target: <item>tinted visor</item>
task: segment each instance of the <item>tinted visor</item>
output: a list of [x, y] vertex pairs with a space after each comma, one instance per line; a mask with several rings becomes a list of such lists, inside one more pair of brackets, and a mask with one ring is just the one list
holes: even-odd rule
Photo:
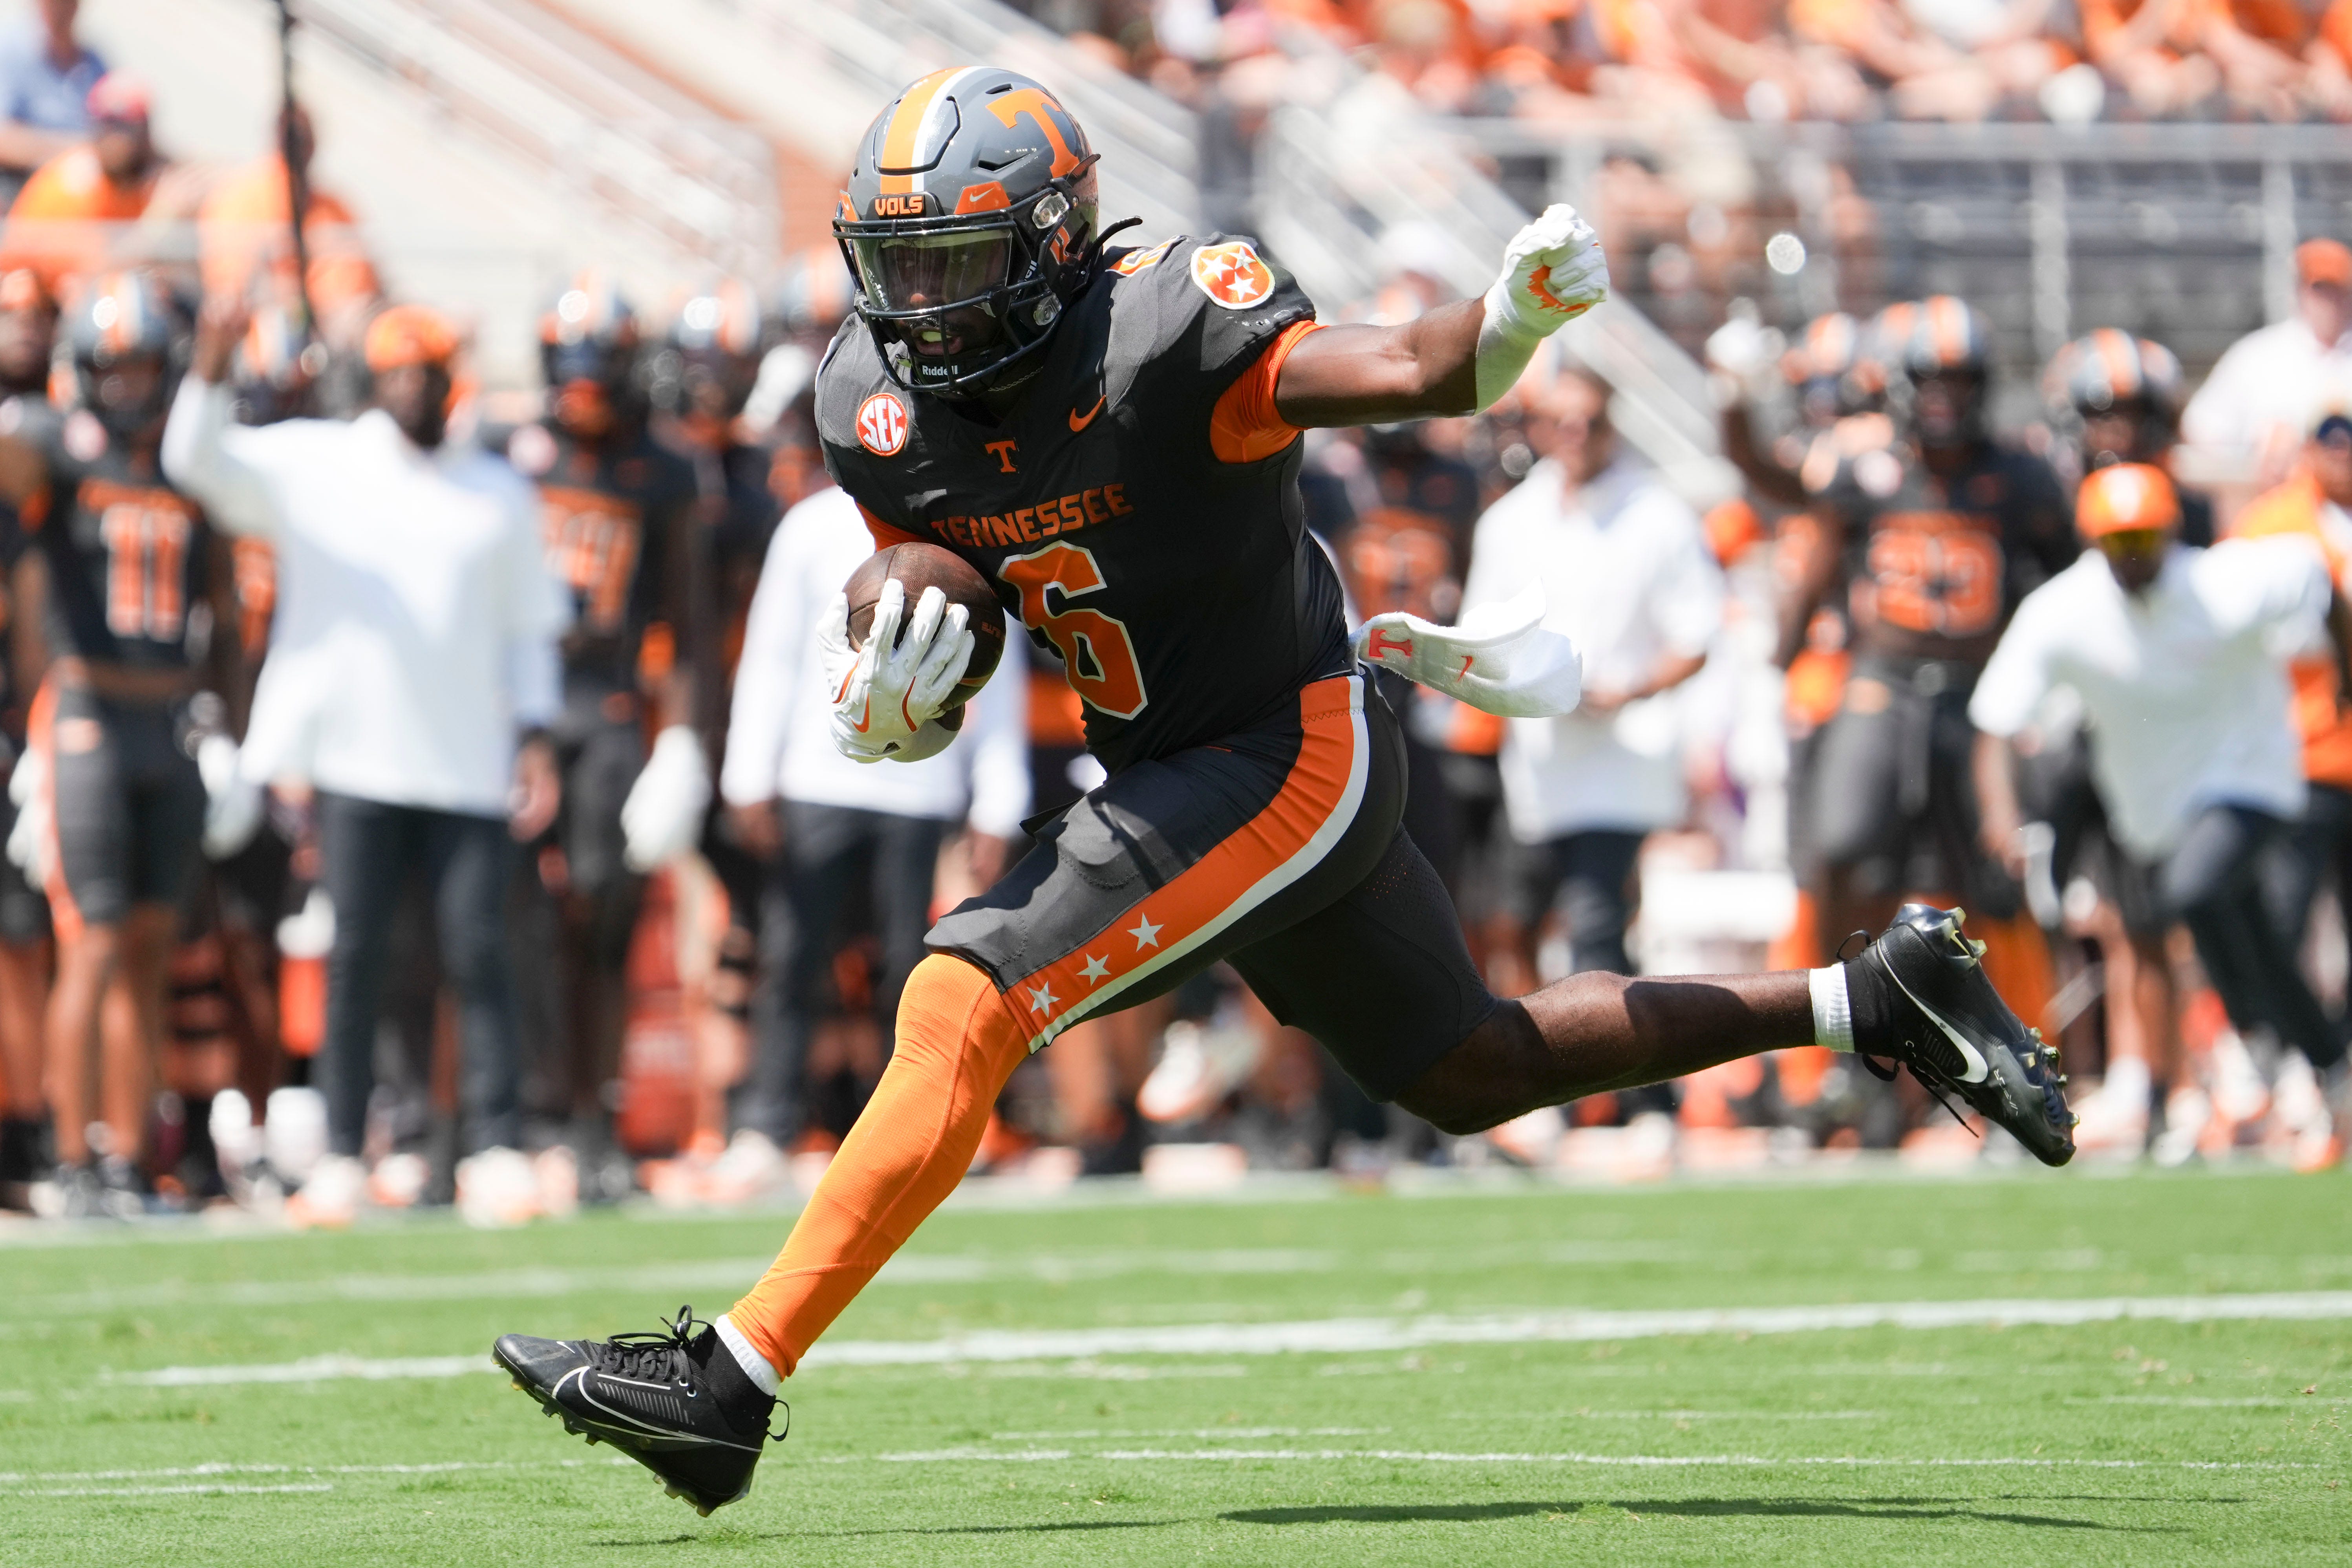
[[851, 244], [866, 296], [877, 308], [889, 312], [927, 310], [974, 302], [1010, 281], [1013, 245], [1010, 230], [1001, 226], [982, 229], [920, 236], [853, 238]]

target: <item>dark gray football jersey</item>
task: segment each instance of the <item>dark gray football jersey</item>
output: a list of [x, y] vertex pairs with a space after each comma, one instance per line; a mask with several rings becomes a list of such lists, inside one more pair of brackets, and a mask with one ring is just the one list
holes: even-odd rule
[[979, 569], [1084, 700], [1088, 746], [1110, 771], [1223, 737], [1294, 709], [1300, 686], [1349, 668], [1339, 584], [1325, 555], [1307, 532], [1297, 487], [1299, 442], [1255, 462], [1225, 463], [1211, 448], [1211, 420], [1220, 399], [1290, 326], [1313, 319], [1313, 307], [1291, 279], [1244, 242], [1220, 237], [1112, 251], [1092, 285], [1070, 306], [1022, 401], [997, 424], [968, 406], [899, 388], [888, 376], [869, 331], [853, 317], [829, 350], [817, 381], [817, 421], [828, 467], [841, 487], [885, 526], [951, 549]]

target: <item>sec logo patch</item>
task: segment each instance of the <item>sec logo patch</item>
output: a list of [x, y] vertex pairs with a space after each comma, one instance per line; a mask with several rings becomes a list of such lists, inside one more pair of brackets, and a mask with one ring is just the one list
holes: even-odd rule
[[1195, 283], [1214, 303], [1230, 310], [1246, 309], [1261, 303], [1274, 292], [1275, 281], [1271, 269], [1244, 240], [1201, 247], [1192, 258], [1192, 275]]
[[884, 392], [872, 395], [860, 405], [855, 425], [861, 444], [877, 456], [893, 457], [904, 447], [909, 430], [909, 417], [905, 405], [895, 393]]

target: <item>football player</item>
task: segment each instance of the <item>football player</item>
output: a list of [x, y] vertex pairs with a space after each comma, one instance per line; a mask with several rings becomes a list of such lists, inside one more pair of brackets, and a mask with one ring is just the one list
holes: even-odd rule
[[1902, 893], [1930, 889], [1960, 895], [1995, 922], [1990, 932], [2031, 976], [2047, 970], [2038, 934], [2009, 931], [2022, 907], [2021, 889], [1980, 848], [1969, 763], [1973, 737], [1965, 714], [1969, 692], [2017, 601], [2080, 554], [2064, 497], [2046, 462], [1996, 442], [1987, 429], [1989, 326], [1970, 306], [1946, 295], [1888, 312], [1881, 326], [1898, 441], [1842, 458], [1809, 510], [1823, 542], [1785, 590], [1780, 617], [1786, 648], [1840, 581], [1845, 584], [1853, 661], [1838, 710], [1822, 731], [1811, 768], [1811, 842], [1822, 867], [1820, 929], [1824, 952], [1833, 952], [1847, 932], [1884, 916]]
[[[47, 1176], [43, 1034], [49, 978], [49, 910], [37, 876], [30, 876], [13, 856], [0, 861], [0, 1080], [5, 1080], [6, 1102], [0, 1106], [0, 1207], [27, 1207], [30, 1184]], [[56, 420], [47, 392], [58, 309], [35, 270], [20, 268], [0, 276], [0, 427], [15, 434], [38, 430]], [[0, 658], [0, 731], [10, 773], [25, 753], [29, 692], [15, 679], [17, 659]], [[12, 515], [0, 521], [0, 574], [12, 576], [26, 538]], [[19, 809], [13, 800], [0, 793], [0, 843], [16, 839]], [[21, 638], [31, 629], [10, 606], [12, 633]], [[38, 763], [26, 767], [21, 785], [28, 791], [37, 781]], [[38, 857], [30, 831], [19, 847], [30, 859]]]
[[[643, 893], [643, 871], [628, 863], [622, 812], [635, 790], [692, 797], [696, 824], [709, 798], [709, 766], [694, 728], [693, 661], [677, 655], [698, 647], [689, 514], [697, 490], [692, 467], [650, 437], [640, 363], [639, 321], [605, 276], [592, 270], [573, 278], [541, 319], [541, 361], [549, 401], [548, 417], [515, 431], [506, 445], [510, 462], [538, 487], [551, 569], [572, 592], [575, 620], [563, 643], [564, 712], [551, 732], [562, 772], [561, 813], [536, 862], [538, 881], [556, 905], [554, 1059], [545, 1064], [560, 1089], [537, 1109], [569, 1120], [583, 1199], [625, 1196], [632, 1179], [612, 1140], [613, 1093], [625, 1021], [625, 965]], [[660, 732], [648, 758], [644, 708], [649, 698]]]
[[[1559, 714], [1577, 700], [1576, 656], [1528, 598], [1457, 628], [1386, 614], [1349, 638], [1334, 569], [1302, 528], [1296, 482], [1301, 429], [1482, 410], [1515, 384], [1544, 338], [1606, 297], [1606, 266], [1592, 231], [1556, 206], [1516, 237], [1488, 293], [1399, 324], [1319, 327], [1297, 286], [1244, 238], [1185, 237], [1121, 247], [1097, 222], [1095, 157], [1080, 127], [1045, 87], [1003, 68], [942, 69], [906, 89], [863, 138], [835, 228], [859, 279], [857, 308], [820, 371], [818, 413], [829, 464], [879, 541], [944, 545], [988, 575], [1032, 637], [1059, 653], [1108, 780], [1034, 833], [1037, 845], [994, 887], [940, 921], [901, 999], [894, 1058], [766, 1278], [713, 1325], [682, 1311], [667, 1333], [590, 1342], [504, 1336], [494, 1353], [570, 1430], [616, 1443], [705, 1512], [748, 1489], [780, 1379], [969, 1169], [998, 1092], [1019, 1062], [1077, 1021], [1139, 1004], [1226, 960], [1281, 1020], [1314, 1033], [1366, 1090], [1460, 1134], [1590, 1092], [1654, 1080], [1772, 1047], [1815, 1041], [1893, 1058], [1956, 1091], [2053, 1164], [2072, 1153], [2053, 1061], [1992, 993], [1953, 913], [1914, 906], [1853, 963], [1814, 971], [1656, 981], [1590, 973], [1506, 1003], [1481, 984], [1442, 885], [1397, 825], [1402, 805], [1396, 719], [1365, 690], [1368, 660], [1504, 714]], [[836, 745], [876, 762], [935, 753], [953, 737], [944, 700], [970, 655], [963, 612], [887, 583], [860, 652], [835, 600], [826, 674]]]
[[[694, 566], [709, 587], [715, 647], [697, 650], [696, 664], [712, 678], [697, 683], [696, 726], [710, 757], [723, 756], [732, 686], [754, 591], [782, 510], [770, 487], [771, 451], [748, 437], [745, 406], [760, 374], [768, 331], [754, 291], [740, 279], [727, 278], [684, 300], [652, 364], [651, 393], [668, 445], [691, 463], [696, 483]], [[649, 791], [625, 816], [632, 863], [645, 868], [696, 847], [727, 891], [728, 917], [708, 987], [689, 994], [690, 1016], [733, 1037], [725, 1057], [740, 1056], [749, 1023], [763, 856], [772, 846], [747, 843], [715, 798], [706, 797], [704, 812], [689, 817], [690, 793], [658, 801]]]
[[[2177, 357], [2161, 344], [2104, 327], [2063, 346], [2043, 374], [2045, 400], [2062, 430], [2071, 433], [2082, 475], [2118, 463], [2144, 463], [2168, 470], [2185, 395], [2182, 371]], [[2179, 489], [2176, 479], [2175, 493], [2181, 514], [2176, 535], [2179, 543], [2200, 548], [2215, 542], [2215, 515], [2210, 499], [2199, 492]]]
[[[142, 1154], [180, 900], [195, 864], [207, 801], [196, 766], [181, 743], [187, 703], [200, 687], [191, 632], [208, 608], [215, 626], [235, 624], [228, 574], [199, 510], [163, 480], [156, 453], [185, 355], [182, 324], [158, 287], [142, 274], [118, 273], [93, 280], [66, 318], [77, 404], [61, 422], [28, 422], [0, 437], [0, 495], [15, 505], [29, 540], [14, 573], [15, 602], [27, 625], [40, 629], [29, 650], [46, 679], [33, 743], [47, 761], [44, 784], [55, 851], [48, 881], [60, 946], [47, 1022], [60, 1184], [69, 1213], [133, 1213], [142, 1201]], [[89, 1081], [103, 1033], [98, 1113], [107, 1130], [106, 1147], [91, 1148]], [[131, 1005], [101, 1009], [101, 1000], [118, 978]], [[216, 655], [235, 639], [211, 638]]]

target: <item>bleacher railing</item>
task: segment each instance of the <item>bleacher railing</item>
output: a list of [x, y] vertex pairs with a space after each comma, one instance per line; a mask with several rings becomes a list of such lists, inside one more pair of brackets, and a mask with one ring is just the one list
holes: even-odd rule
[[427, 95], [455, 120], [552, 182], [702, 263], [759, 277], [772, 266], [778, 244], [777, 184], [771, 150], [760, 135], [722, 119], [538, 5], [513, 0], [306, 0], [299, 11], [305, 26], [383, 74]]
[[[1773, 277], [1757, 256], [1734, 271], [1706, 309], [1687, 311], [1696, 334], [1732, 294], [1748, 294], [1785, 322], [1832, 307], [1867, 311], [1891, 300], [1948, 291], [1969, 298], [1993, 320], [2012, 370], [2030, 370], [2082, 331], [2110, 324], [2168, 342], [2196, 375], [2238, 336], [2292, 310], [2294, 245], [2315, 235], [2352, 236], [2352, 141], [2340, 127], [2234, 124], [1765, 124], [1711, 121], [1682, 127], [1636, 123], [1555, 125], [1493, 119], [1453, 121], [1459, 145], [1499, 170], [1507, 188], [1573, 198], [1598, 189], [1604, 163], [1623, 156], [1668, 171], [1709, 160], [1714, 184], [1745, 188], [1747, 210], [1765, 231], [1783, 224], [1805, 241], [1810, 259], [1799, 275]], [[1857, 234], [1851, 202], [1865, 203], [1871, 221]], [[1639, 277], [1625, 280], [1635, 297], [1654, 296]]]

